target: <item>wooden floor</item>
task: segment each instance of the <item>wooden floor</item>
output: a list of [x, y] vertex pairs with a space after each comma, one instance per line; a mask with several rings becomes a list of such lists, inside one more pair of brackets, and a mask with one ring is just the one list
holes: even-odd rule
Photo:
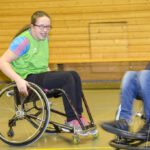
[[[80, 144], [77, 145], [73, 144], [72, 140], [72, 136], [69, 132], [69, 134], [50, 134], [44, 133], [40, 139], [36, 142], [31, 145], [24, 147], [19, 148], [10, 146], [0, 141], [0, 150], [21, 150], [19, 149], [26, 150], [72, 150], [70, 149], [79, 150], [109, 150], [114, 149], [110, 147], [108, 143], [114, 136], [102, 130], [99, 125], [101, 122], [109, 120], [113, 120], [115, 115], [115, 112], [118, 106], [119, 94], [119, 90], [85, 90], [84, 92], [90, 108], [98, 130], [99, 130], [99, 138], [95, 140], [92, 139], [92, 137], [82, 137], [81, 140]], [[2, 115], [5, 116], [5, 114]]]

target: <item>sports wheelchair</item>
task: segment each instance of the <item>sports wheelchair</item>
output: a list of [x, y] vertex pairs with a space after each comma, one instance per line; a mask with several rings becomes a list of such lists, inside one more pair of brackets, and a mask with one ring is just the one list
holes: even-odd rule
[[[106, 125], [108, 124], [102, 123], [101, 126], [102, 128], [108, 132], [109, 132], [116, 135], [116, 137], [112, 140], [109, 143], [109, 145], [113, 147], [117, 150], [123, 149], [132, 150], [150, 150], [150, 134], [146, 135], [138, 133], [136, 132], [140, 129], [139, 128], [143, 126], [145, 121], [145, 116], [143, 112], [143, 107], [141, 107], [141, 101], [142, 100], [138, 100], [138, 104], [140, 103], [140, 105], [137, 105], [136, 104], [136, 108], [134, 108], [133, 118], [131, 123], [130, 126], [130, 131], [126, 131], [114, 128], [111, 128]], [[117, 121], [117, 116], [116, 119]], [[150, 130], [150, 125], [149, 128]]]
[[[0, 92], [0, 139], [9, 145], [16, 146], [23, 146], [31, 144], [38, 140], [44, 132], [49, 133], [61, 133], [63, 132], [68, 133], [72, 133], [73, 137], [73, 143], [80, 143], [80, 136], [92, 135], [94, 139], [98, 137], [98, 132], [95, 125], [87, 103], [83, 94], [82, 98], [89, 120], [89, 126], [84, 126], [79, 117], [67, 94], [64, 90], [60, 89], [44, 90], [40, 88], [40, 87], [33, 83], [29, 82], [28, 92], [28, 96], [25, 96], [18, 92], [17, 88], [16, 83], [12, 82], [3, 88]], [[74, 128], [64, 124], [64, 118], [63, 123], [59, 123], [55, 121], [52, 121], [51, 117], [55, 114], [61, 118], [66, 117], [65, 113], [53, 108], [53, 103], [51, 102], [51, 98], [55, 98], [65, 96], [74, 112], [78, 121], [79, 121], [82, 131], [78, 133]], [[54, 119], [58, 121], [58, 119], [54, 117]]]

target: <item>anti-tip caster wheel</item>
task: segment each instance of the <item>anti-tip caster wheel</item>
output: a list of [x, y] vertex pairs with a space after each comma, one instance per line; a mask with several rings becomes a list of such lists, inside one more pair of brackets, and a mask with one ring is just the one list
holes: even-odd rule
[[99, 132], [98, 131], [92, 135], [93, 137], [93, 139], [97, 139], [99, 136]]
[[73, 143], [75, 144], [79, 144], [80, 143], [80, 139], [79, 135], [73, 135]]

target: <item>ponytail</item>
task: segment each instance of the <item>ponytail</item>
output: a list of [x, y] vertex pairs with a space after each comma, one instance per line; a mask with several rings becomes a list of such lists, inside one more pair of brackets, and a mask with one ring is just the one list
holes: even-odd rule
[[15, 38], [23, 32], [29, 29], [30, 27], [30, 25], [26, 25], [20, 30], [19, 30], [13, 38], [14, 39]]

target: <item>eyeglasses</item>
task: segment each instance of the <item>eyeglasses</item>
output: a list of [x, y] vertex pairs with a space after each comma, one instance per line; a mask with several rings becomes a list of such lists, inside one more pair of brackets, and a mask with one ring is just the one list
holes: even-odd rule
[[39, 27], [40, 30], [44, 30], [45, 29], [49, 30], [53, 27], [49, 25], [48, 26], [40, 25], [35, 24], [33, 25]]

